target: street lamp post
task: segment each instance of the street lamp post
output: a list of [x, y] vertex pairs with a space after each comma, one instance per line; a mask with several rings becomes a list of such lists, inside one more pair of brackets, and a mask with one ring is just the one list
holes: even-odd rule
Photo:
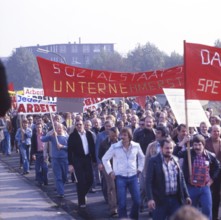
[[48, 54], [49, 53], [54, 54], [60, 57], [65, 65], [66, 64], [67, 64], [65, 57], [64, 57], [59, 54], [58, 53], [47, 50], [45, 49], [39, 48], [38, 47], [37, 52], [42, 53]]

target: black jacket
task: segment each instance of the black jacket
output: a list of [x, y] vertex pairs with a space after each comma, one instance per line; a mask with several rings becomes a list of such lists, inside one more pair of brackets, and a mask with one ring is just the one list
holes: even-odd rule
[[145, 156], [147, 147], [151, 142], [155, 141], [155, 130], [153, 129], [147, 129], [145, 128], [143, 129], [136, 134], [136, 137], [134, 134], [134, 139], [133, 139], [134, 141], [139, 143], [144, 154]]
[[[38, 145], [37, 140], [37, 132], [33, 132], [31, 139], [31, 156], [36, 154], [37, 152], [37, 143]], [[44, 135], [46, 134], [41, 134]]]
[[[153, 157], [149, 160], [146, 178], [146, 186], [148, 202], [149, 200], [153, 200], [155, 201], [157, 205], [161, 205], [165, 204], [166, 193], [165, 184], [165, 178], [162, 166], [163, 161], [162, 160], [161, 155], [159, 152], [157, 155]], [[177, 197], [180, 203], [182, 204], [184, 203], [186, 198], [190, 196], [189, 195], [182, 171], [180, 168], [177, 157], [173, 156], [175, 162], [178, 168], [177, 186], [178, 188]]]
[[[209, 162], [209, 171], [210, 177], [214, 180], [218, 177], [220, 170], [220, 164], [215, 155], [211, 152], [207, 150], [204, 150], [206, 156], [206, 160], [210, 161]], [[189, 170], [188, 165], [187, 150], [183, 151], [181, 151], [181, 147], [176, 146], [174, 150], [174, 155], [179, 156], [177, 157], [182, 158], [184, 159], [183, 163], [183, 167], [182, 167], [184, 175], [186, 182], [189, 182]], [[190, 153], [191, 157], [191, 161], [192, 165], [196, 157], [196, 154], [193, 148], [192, 150], [191, 148]]]
[[[75, 158], [83, 158], [86, 156], [84, 152], [82, 141], [80, 136], [77, 130], [75, 128], [74, 130], [70, 135], [68, 139], [68, 160], [70, 165], [73, 165], [73, 162]], [[92, 133], [88, 131], [86, 131], [86, 135], [88, 143], [89, 149], [89, 156], [91, 157], [92, 161], [96, 163], [95, 150], [95, 145]]]

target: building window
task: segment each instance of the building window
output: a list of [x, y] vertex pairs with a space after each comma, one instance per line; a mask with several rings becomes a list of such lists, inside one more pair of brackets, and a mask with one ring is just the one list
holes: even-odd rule
[[58, 46], [56, 45], [52, 45], [45, 47], [45, 49], [51, 51], [49, 52], [53, 52], [57, 53], [58, 51]]
[[102, 50], [100, 50], [100, 45], [94, 45], [93, 51], [94, 53], [98, 53]]
[[112, 45], [104, 45], [104, 51], [110, 52], [114, 51], [112, 49]]
[[79, 65], [80, 63], [80, 61], [79, 63], [77, 57], [72, 57], [72, 59], [71, 64], [74, 65]]
[[53, 52], [57, 53], [58, 52], [57, 45], [54, 45], [53, 48]]
[[56, 62], [61, 62], [59, 57], [55, 56], [57, 57], [51, 57], [51, 61]]
[[59, 52], [62, 53], [66, 53], [66, 46], [64, 45], [60, 45], [59, 48]]
[[83, 53], [89, 53], [90, 51], [90, 46], [88, 45], [83, 45]]
[[90, 63], [90, 59], [88, 55], [84, 55], [84, 63], [87, 65], [91, 64]]
[[71, 48], [71, 52], [74, 53], [78, 53], [78, 46], [76, 45], [72, 45]]

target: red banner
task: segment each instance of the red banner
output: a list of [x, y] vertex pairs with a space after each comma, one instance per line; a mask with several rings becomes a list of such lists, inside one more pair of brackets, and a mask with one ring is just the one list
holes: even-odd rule
[[185, 82], [186, 99], [210, 100], [217, 100], [217, 101], [221, 100], [221, 48], [217, 48], [198, 44], [184, 43], [184, 47], [185, 51], [184, 56], [185, 73], [185, 78], [186, 84]]
[[163, 94], [162, 88], [183, 88], [184, 77], [183, 68], [184, 67], [180, 66], [164, 70], [160, 70], [149, 72], [132, 73], [120, 72], [115, 72], [99, 70], [94, 70], [81, 68], [47, 60], [40, 57], [37, 57], [39, 67], [42, 79], [45, 96], [62, 97], [80, 97], [84, 98], [91, 97], [97, 98], [118, 97], [141, 96]]
[[138, 96], [140, 97], [136, 97], [136, 101], [141, 107], [145, 109], [146, 100], [146, 96]]

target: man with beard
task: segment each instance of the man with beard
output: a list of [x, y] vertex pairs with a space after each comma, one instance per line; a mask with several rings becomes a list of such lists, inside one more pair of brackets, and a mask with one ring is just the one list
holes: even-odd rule
[[189, 196], [185, 181], [184, 180], [182, 171], [179, 165], [178, 158], [172, 155], [174, 146], [173, 142], [170, 138], [166, 138], [159, 141], [161, 150], [155, 157], [150, 158], [147, 171], [146, 178], [146, 186], [148, 203], [148, 207], [153, 213], [153, 220], [163, 220], [167, 219], [184, 203], [191, 204], [191, 200]]
[[201, 135], [198, 134], [193, 137], [192, 142], [193, 147], [190, 152], [191, 161], [192, 165], [192, 175], [190, 176], [188, 164], [188, 159], [187, 150], [183, 151], [181, 150], [182, 146], [173, 153], [184, 159], [183, 164], [183, 171], [185, 179], [186, 180], [189, 193], [192, 200], [193, 206], [198, 207], [199, 203], [201, 205], [202, 213], [206, 215], [210, 220], [212, 219], [212, 200], [210, 188], [211, 184], [216, 180], [219, 174], [220, 168], [220, 163], [216, 158], [215, 154], [205, 149], [205, 138]]

